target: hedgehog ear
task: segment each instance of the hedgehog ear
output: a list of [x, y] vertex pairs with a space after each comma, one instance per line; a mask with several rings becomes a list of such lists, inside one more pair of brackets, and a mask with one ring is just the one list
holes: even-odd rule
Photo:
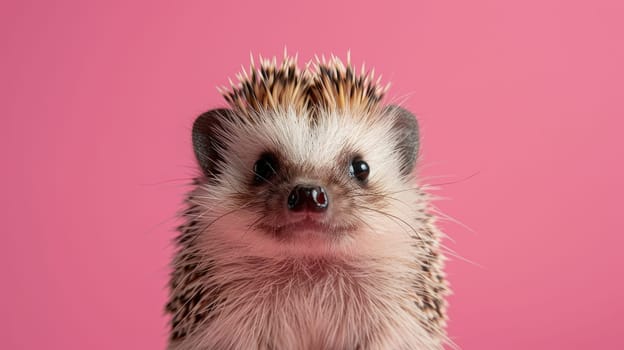
[[420, 143], [419, 136], [419, 127], [415, 116], [409, 111], [397, 105], [390, 105], [385, 108], [386, 113], [394, 119], [392, 127], [397, 138], [397, 151], [401, 158], [401, 174], [405, 176], [410, 174], [414, 167], [418, 155]]
[[231, 109], [220, 108], [208, 111], [200, 115], [194, 122], [192, 132], [192, 140], [195, 156], [203, 172], [207, 177], [214, 178], [218, 173], [217, 165], [224, 160], [221, 152], [224, 146], [222, 138], [225, 122], [234, 120], [235, 114]]

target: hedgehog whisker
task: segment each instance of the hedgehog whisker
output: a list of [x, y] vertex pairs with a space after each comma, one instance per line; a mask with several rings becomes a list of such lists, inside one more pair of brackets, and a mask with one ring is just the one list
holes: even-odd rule
[[[395, 215], [386, 212], [382, 210], [372, 208], [356, 204], [356, 207], [361, 209], [375, 212], [385, 216], [386, 217], [392, 219], [396, 222], [402, 223], [411, 229], [412, 232], [422, 241], [424, 241], [422, 237], [418, 231], [409, 223], [405, 220]], [[401, 227], [403, 226], [398, 225]]]
[[367, 193], [363, 194], [357, 194], [347, 195], [344, 197], [353, 199], [354, 198], [363, 198], [370, 197], [375, 198], [388, 199], [396, 201], [404, 205], [408, 208], [411, 208], [411, 205], [400, 199], [386, 194], [380, 193]]
[[243, 237], [251, 230], [256, 231], [254, 230], [258, 230], [258, 223], [259, 223], [265, 218], [262, 216], [258, 216], [258, 218], [248, 225], [246, 230], [241, 237]]
[[171, 179], [159, 181], [151, 183], [147, 183], [139, 184], [142, 186], [156, 186], [173, 183], [185, 183], [187, 184], [193, 180], [192, 178], [174, 178], [176, 179]]
[[[189, 245], [192, 245], [198, 237], [204, 234], [209, 228], [220, 220], [227, 216], [248, 208], [254, 201], [250, 200], [239, 207], [228, 211], [220, 215], [210, 222], [200, 230], [194, 232], [195, 236], [191, 240]], [[210, 210], [206, 210], [197, 217], [197, 219], [201, 218], [204, 215], [210, 212]]]
[[373, 233], [375, 230], [367, 221], [363, 219], [357, 214], [352, 214], [353, 218], [354, 218], [358, 221], [364, 224], [370, 228]]

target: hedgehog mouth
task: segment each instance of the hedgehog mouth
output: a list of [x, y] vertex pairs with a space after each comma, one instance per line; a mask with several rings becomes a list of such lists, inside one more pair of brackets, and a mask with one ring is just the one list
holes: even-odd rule
[[267, 225], [263, 226], [263, 229], [280, 238], [293, 238], [296, 236], [308, 236], [312, 235], [317, 236], [324, 236], [329, 239], [334, 238], [340, 235], [350, 233], [354, 231], [355, 227], [347, 225], [331, 224], [312, 219], [313, 218], [306, 218], [301, 220], [281, 225], [273, 226]]

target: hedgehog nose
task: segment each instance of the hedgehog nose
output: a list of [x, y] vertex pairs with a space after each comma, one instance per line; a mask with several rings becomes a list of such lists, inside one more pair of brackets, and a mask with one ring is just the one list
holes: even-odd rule
[[326, 210], [329, 203], [329, 199], [324, 188], [319, 186], [296, 185], [288, 197], [288, 206], [289, 210], [297, 212], [306, 210], [316, 212], [322, 212]]

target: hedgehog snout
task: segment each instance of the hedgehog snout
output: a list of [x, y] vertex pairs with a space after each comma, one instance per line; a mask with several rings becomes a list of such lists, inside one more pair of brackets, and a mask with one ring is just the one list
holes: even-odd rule
[[315, 185], [299, 184], [294, 187], [287, 198], [287, 206], [290, 211], [297, 212], [308, 211], [318, 213], [325, 212], [329, 205], [329, 198], [324, 187]]

